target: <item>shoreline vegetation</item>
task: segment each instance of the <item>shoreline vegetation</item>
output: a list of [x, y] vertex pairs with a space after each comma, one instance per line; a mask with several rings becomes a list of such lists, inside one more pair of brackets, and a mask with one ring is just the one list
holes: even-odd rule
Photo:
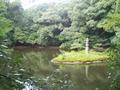
[[52, 49], [61, 49], [57, 46], [45, 46], [47, 47], [41, 46], [14, 46], [12, 47], [17, 49], [18, 47], [18, 49], [21, 48], [31, 48], [44, 49], [49, 49], [47, 48]]
[[110, 58], [108, 54], [106, 53], [108, 52], [103, 52], [89, 51], [89, 53], [87, 53], [83, 50], [84, 51], [75, 51], [67, 52], [63, 52], [59, 55], [51, 60], [51, 62], [52, 62], [56, 64], [92, 64], [106, 62], [110, 60]]

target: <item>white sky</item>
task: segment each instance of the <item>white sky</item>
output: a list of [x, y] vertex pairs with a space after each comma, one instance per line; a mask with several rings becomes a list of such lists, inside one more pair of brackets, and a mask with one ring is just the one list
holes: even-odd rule
[[[33, 6], [34, 5], [45, 3], [49, 3], [54, 2], [58, 3], [59, 2], [67, 2], [69, 0], [20, 0], [23, 8], [26, 9], [27, 9]], [[10, 0], [10, 2], [16, 1], [14, 0]]]
[[45, 3], [56, 2], [60, 0], [21, 0], [23, 8], [26, 9], [36, 4]]
[[[20, 0], [23, 8], [26, 9], [32, 7], [33, 5], [45, 3], [58, 2], [64, 2], [68, 0]], [[10, 2], [16, 1], [14, 0], [10, 0]]]

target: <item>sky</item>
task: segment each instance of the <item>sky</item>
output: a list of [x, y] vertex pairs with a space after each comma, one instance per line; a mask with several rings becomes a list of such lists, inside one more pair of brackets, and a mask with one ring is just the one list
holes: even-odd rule
[[[62, 0], [21, 0], [22, 5], [24, 9], [27, 9], [33, 6], [34, 5], [38, 4], [45, 3], [57, 2], [64, 1]], [[16, 0], [10, 0], [11, 2]]]
[[[60, 2], [64, 2], [68, 0], [20, 0], [23, 8], [26, 9], [27, 9], [33, 6], [39, 4], [46, 3], [57, 2], [55, 3]], [[10, 2], [16, 1], [14, 0], [10, 0]]]
[[36, 4], [44, 3], [57, 2], [60, 0], [21, 0], [23, 8], [27, 9], [28, 8]]

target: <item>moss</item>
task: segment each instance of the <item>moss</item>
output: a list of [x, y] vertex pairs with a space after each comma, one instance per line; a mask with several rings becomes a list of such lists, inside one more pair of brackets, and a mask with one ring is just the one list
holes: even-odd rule
[[109, 60], [109, 57], [107, 53], [106, 52], [102, 52], [90, 51], [87, 55], [87, 53], [84, 52], [86, 51], [80, 51], [74, 52], [76, 51], [72, 51], [70, 52], [65, 52], [59, 55], [52, 60], [52, 62], [89, 62], [100, 61], [104, 61]]

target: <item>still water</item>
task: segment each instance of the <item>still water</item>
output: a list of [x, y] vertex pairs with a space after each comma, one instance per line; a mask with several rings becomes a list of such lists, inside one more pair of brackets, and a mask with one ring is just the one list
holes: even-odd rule
[[56, 65], [50, 62], [52, 58], [56, 56], [60, 53], [58, 49], [54, 48], [48, 48], [44, 49], [36, 48], [32, 48], [18, 47], [20, 48], [15, 48], [11, 55], [12, 58], [10, 60], [6, 61], [0, 61], [0, 90], [108, 90], [108, 82], [107, 75], [108, 75], [107, 71], [107, 66], [103, 64], [91, 65], [83, 65], [85, 66], [79, 65]]

